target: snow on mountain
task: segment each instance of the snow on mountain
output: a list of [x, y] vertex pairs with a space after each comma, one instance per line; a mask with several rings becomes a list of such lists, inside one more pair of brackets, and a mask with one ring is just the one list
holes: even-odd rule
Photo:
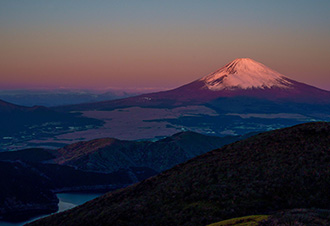
[[277, 87], [285, 89], [290, 89], [293, 84], [283, 75], [275, 71], [264, 65], [249, 58], [238, 58], [223, 67], [212, 73], [200, 79], [200, 81], [204, 82], [206, 87], [210, 90], [215, 91], [225, 90], [246, 89], [258, 88], [261, 89]]
[[238, 58], [216, 71], [201, 78], [179, 87], [171, 90], [144, 94], [137, 96], [122, 99], [92, 103], [59, 107], [57, 110], [63, 111], [94, 110], [96, 109], [109, 110], [120, 108], [136, 106], [165, 108], [163, 107], [183, 106], [204, 104], [217, 99], [222, 98], [242, 97], [253, 98], [275, 101], [295, 102], [305, 104], [330, 104], [330, 91], [323, 90], [316, 87], [293, 80], [260, 63], [248, 58]]

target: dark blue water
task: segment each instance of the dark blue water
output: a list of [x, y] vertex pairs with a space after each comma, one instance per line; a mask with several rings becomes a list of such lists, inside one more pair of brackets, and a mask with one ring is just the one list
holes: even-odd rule
[[[57, 196], [59, 199], [59, 205], [58, 203], [59, 208], [58, 212], [61, 212], [72, 208], [79, 205], [84, 204], [84, 203], [100, 196], [104, 194], [102, 193], [58, 193]], [[0, 226], [21, 226], [29, 222], [31, 222], [46, 216], [49, 216], [47, 215], [43, 215], [27, 221], [17, 223], [13, 223], [0, 221]]]

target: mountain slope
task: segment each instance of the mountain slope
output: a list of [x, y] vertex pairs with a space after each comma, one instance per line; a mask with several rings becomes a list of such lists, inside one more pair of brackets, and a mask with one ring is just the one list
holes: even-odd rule
[[304, 124], [288, 128], [263, 133], [210, 152], [179, 165], [161, 174], [124, 189], [103, 196], [74, 209], [48, 217], [33, 223], [30, 225], [204, 225], [235, 217], [263, 214], [282, 209], [305, 208], [328, 208], [330, 200], [328, 189], [330, 185], [330, 148], [329, 144], [330, 136], [330, 123], [319, 122]]
[[248, 216], [231, 219], [215, 223], [208, 225], [209, 226], [256, 226], [279, 226], [277, 225], [286, 226], [291, 226], [295, 225], [299, 226], [324, 225], [330, 225], [330, 210], [320, 209], [294, 209], [281, 211], [276, 212], [271, 215], [262, 215]]
[[[211, 133], [218, 136], [226, 134], [239, 135], [257, 131], [264, 131], [281, 128], [312, 121], [330, 121], [330, 91], [323, 90], [312, 86], [295, 81], [251, 59], [244, 58], [234, 60], [223, 67], [190, 83], [172, 90], [148, 94], [117, 100], [58, 107], [54, 110], [66, 112], [77, 111], [87, 116], [105, 120], [104, 129], [99, 131], [91, 130], [90, 133], [112, 131], [108, 136], [124, 139], [151, 139], [156, 137], [161, 130], [162, 136], [167, 136], [181, 128], [205, 134]], [[140, 117], [139, 125], [131, 126], [131, 120]], [[198, 109], [189, 115], [184, 109], [193, 109]], [[76, 137], [82, 135], [88, 138], [88, 133], [84, 134], [78, 133], [72, 135]], [[59, 138], [70, 138], [72, 134], [68, 134]], [[162, 130], [157, 129], [157, 125], [161, 126]], [[88, 140], [96, 138], [91, 136]], [[171, 117], [167, 112], [174, 115]], [[126, 115], [120, 118], [119, 115]], [[127, 129], [131, 133], [126, 133]]]
[[275, 101], [282, 100], [303, 103], [309, 103], [330, 104], [330, 91], [323, 90], [309, 85], [292, 80], [260, 63], [248, 58], [238, 58], [212, 73], [197, 80], [172, 90], [141, 95], [118, 100], [67, 106], [55, 108], [59, 110], [109, 110], [113, 109], [133, 106], [150, 107], [172, 107], [188, 105], [204, 104], [215, 99], [220, 98], [240, 97], [241, 96]]
[[178, 133], [168, 137], [154, 142], [150, 141], [129, 141], [110, 138], [102, 138], [93, 140], [74, 143], [56, 150], [37, 148], [33, 148], [14, 151], [0, 152], [0, 160], [11, 161], [19, 161], [41, 163], [48, 163], [71, 166], [77, 169], [105, 173], [109, 173], [120, 170], [131, 170], [135, 168], [141, 168], [135, 176], [139, 177], [143, 172], [142, 168], [160, 172], [165, 170], [194, 157], [205, 153], [211, 150], [247, 137], [252, 136], [252, 134], [248, 134], [243, 136], [232, 136], [220, 137], [203, 135], [193, 132], [187, 131]]
[[41, 162], [53, 159], [55, 156], [54, 150], [45, 149], [39, 148], [29, 148], [31, 149], [26, 149], [15, 151], [0, 152], [0, 160], [11, 161], [15, 161], [34, 162]]
[[24, 110], [28, 109], [27, 107], [19, 106], [20, 105], [15, 105], [5, 101], [1, 100], [0, 101], [0, 112], [10, 112], [16, 110]]
[[204, 135], [192, 132], [182, 132], [156, 142], [144, 141], [127, 141], [110, 138], [97, 139], [85, 142], [80, 142], [69, 145], [56, 151], [56, 158], [50, 161], [58, 164], [67, 165], [83, 170], [102, 172], [112, 172], [120, 169], [132, 167], [147, 167], [159, 172], [163, 171], [194, 157], [205, 153], [206, 152], [238, 140], [243, 138], [239, 136], [216, 137]]
[[257, 89], [262, 89], [278, 87], [279, 88], [288, 89], [292, 88], [293, 84], [286, 77], [262, 64], [251, 59], [247, 58], [241, 58], [233, 61], [216, 71], [200, 79], [200, 81], [205, 82], [205, 88], [215, 91], [221, 90], [250, 89], [254, 88]]
[[[241, 139], [241, 137], [229, 137], [222, 138], [203, 135], [191, 132], [182, 132], [156, 142], [144, 141], [123, 141], [111, 138], [100, 139], [72, 144], [58, 150], [53, 150], [37, 148], [16, 151], [0, 152], [0, 167], [4, 173], [0, 178], [1, 185], [0, 192], [0, 217], [9, 220], [19, 220], [46, 212], [54, 212], [57, 207], [57, 201], [42, 200], [42, 193], [53, 195], [50, 191], [74, 191], [103, 189], [108, 190], [125, 186], [152, 176], [174, 165], [228, 143]], [[25, 193], [24, 188], [31, 192]], [[59, 164], [44, 164], [48, 162]], [[95, 172], [86, 172], [81, 170], [93, 171]], [[16, 201], [6, 202], [13, 199]], [[47, 207], [53, 205], [52, 209]]]

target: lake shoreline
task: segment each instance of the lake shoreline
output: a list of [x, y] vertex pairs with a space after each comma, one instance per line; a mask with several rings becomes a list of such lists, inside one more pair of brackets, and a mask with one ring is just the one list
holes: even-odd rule
[[21, 226], [34, 221], [50, 215], [58, 213], [75, 207], [102, 195], [110, 190], [98, 190], [92, 191], [88, 191], [84, 191], [62, 192], [56, 193], [56, 198], [57, 196], [58, 201], [56, 205], [56, 210], [52, 209], [51, 210], [43, 209], [45, 210], [26, 212], [22, 213], [22, 217], [18, 217], [15, 212], [15, 217], [2, 219], [1, 218], [0, 223], [1, 226]]

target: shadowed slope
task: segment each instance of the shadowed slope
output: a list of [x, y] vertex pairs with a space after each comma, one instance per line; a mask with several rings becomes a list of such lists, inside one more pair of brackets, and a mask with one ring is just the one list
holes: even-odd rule
[[179, 165], [159, 175], [124, 189], [108, 194], [69, 211], [51, 216], [36, 222], [30, 225], [204, 225], [235, 217], [269, 213], [276, 210], [298, 208], [328, 208], [330, 197], [328, 190], [330, 183], [330, 148], [329, 144], [330, 136], [330, 123], [320, 122], [304, 124], [289, 128], [263, 133], [210, 152]]
[[93, 140], [85, 142], [80, 142], [69, 145], [56, 151], [57, 158], [51, 161], [59, 164], [72, 166], [83, 170], [103, 172], [112, 172], [120, 169], [132, 167], [147, 167], [159, 172], [170, 168], [177, 164], [181, 163], [198, 155], [204, 154], [206, 152], [238, 140], [243, 138], [238, 136], [218, 137], [204, 135], [192, 132], [181, 132], [164, 139], [155, 142], [147, 141], [128, 141], [111, 138], [105, 138]]

